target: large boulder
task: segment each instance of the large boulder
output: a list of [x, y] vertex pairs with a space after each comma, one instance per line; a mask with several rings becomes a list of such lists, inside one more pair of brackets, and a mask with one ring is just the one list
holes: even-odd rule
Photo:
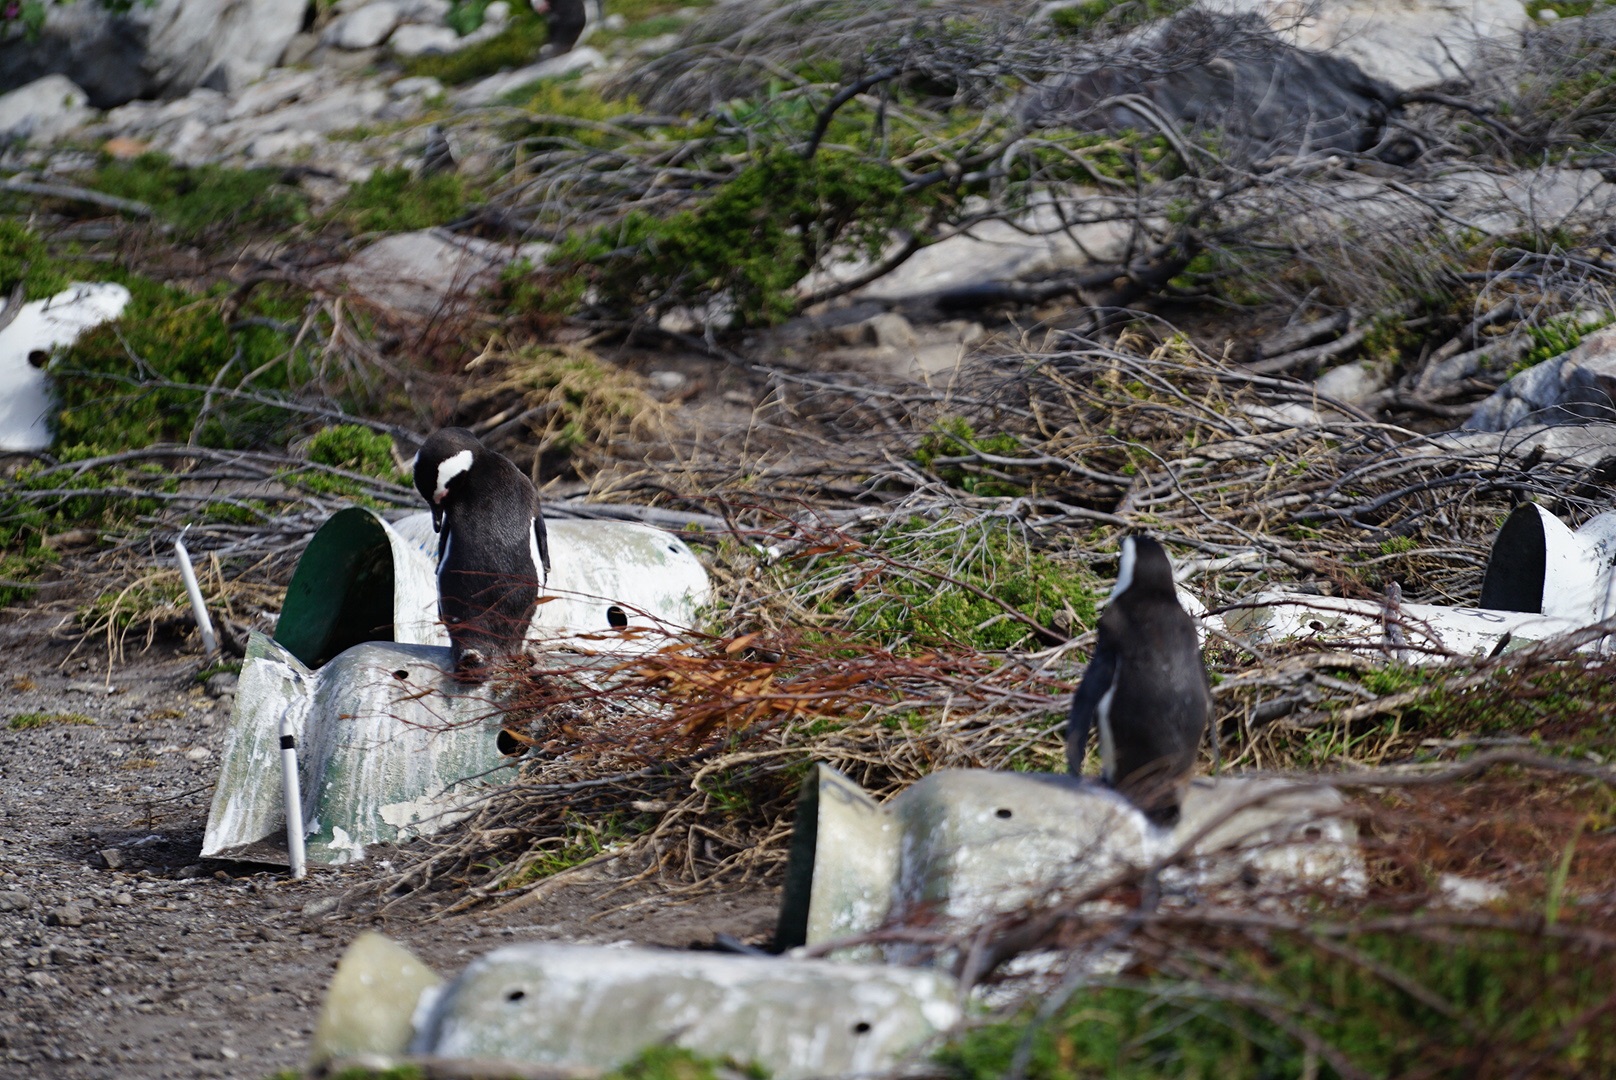
[[1230, 16], [1192, 9], [1150, 30], [1095, 69], [1055, 80], [1024, 96], [1017, 110], [1029, 122], [1096, 129], [1154, 131], [1163, 119], [1189, 129], [1221, 129], [1225, 134], [1224, 151], [1246, 160], [1308, 152], [1363, 152], [1381, 143], [1388, 118], [1397, 110], [1398, 91], [1365, 73], [1351, 60], [1298, 48], [1278, 38], [1257, 16]]
[[292, 37], [300, 31], [307, 0], [157, 0], [150, 8], [137, 3], [125, 14], [113, 14], [94, 2], [52, 3], [47, 8], [44, 26], [35, 41], [14, 29], [0, 34], [0, 90], [16, 88], [50, 74], [64, 75], [83, 88], [94, 106], [108, 109], [139, 97], [179, 96], [227, 71], [229, 80], [240, 83], [243, 71], [263, 71], [278, 61]]
[[1513, 377], [1479, 405], [1463, 427], [1476, 431], [1506, 431], [1524, 423], [1557, 425], [1616, 420], [1616, 328], [1591, 334], [1569, 352], [1541, 362]]
[[64, 75], [49, 75], [0, 96], [0, 143], [19, 139], [49, 142], [80, 125], [93, 115], [87, 105], [85, 92]]
[[1293, 0], [1219, 0], [1232, 9], [1256, 13], [1295, 44], [1351, 60], [1371, 76], [1404, 91], [1468, 75], [1487, 41], [1512, 39], [1530, 23], [1527, 6], [1518, 0], [1325, 0], [1306, 4]]

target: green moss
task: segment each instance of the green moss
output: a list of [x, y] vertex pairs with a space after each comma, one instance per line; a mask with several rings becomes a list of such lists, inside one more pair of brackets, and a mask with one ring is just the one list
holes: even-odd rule
[[313, 436], [307, 447], [307, 457], [313, 462], [381, 478], [396, 483], [404, 483], [407, 479], [397, 464], [393, 441], [390, 436], [360, 425], [336, 425], [324, 428]]
[[58, 713], [30, 712], [15, 715], [8, 721], [8, 727], [12, 730], [23, 730], [39, 728], [52, 725], [93, 725], [97, 722], [89, 716], [79, 713], [64, 712]]
[[1573, 315], [1563, 315], [1550, 318], [1540, 325], [1528, 327], [1527, 332], [1532, 344], [1516, 363], [1508, 369], [1507, 377], [1512, 377], [1544, 361], [1563, 355], [1578, 346], [1588, 334], [1611, 324], [1612, 316], [1602, 315], [1579, 319]]
[[1034, 629], [1005, 610], [1007, 606], [1038, 624], [1075, 635], [1094, 625], [1103, 585], [1089, 574], [1029, 550], [1022, 536], [1005, 525], [945, 527], [917, 518], [870, 540], [870, 552], [827, 559], [828, 571], [851, 571], [858, 584], [821, 600], [821, 614], [839, 619], [852, 634], [884, 646], [908, 648], [948, 646], [990, 650], [1020, 649], [1038, 638]]
[[128, 161], [106, 161], [95, 172], [79, 178], [85, 185], [99, 191], [149, 204], [159, 218], [173, 226], [175, 239], [217, 241], [247, 230], [279, 231], [308, 219], [307, 198], [298, 190], [281, 184], [279, 169], [232, 169], [210, 164], [194, 167], [176, 165], [160, 153], [148, 153]]
[[353, 187], [345, 198], [332, 210], [331, 217], [358, 233], [415, 231], [446, 224], [463, 216], [481, 201], [472, 183], [458, 173], [416, 174], [403, 167], [376, 171], [364, 182]]
[[1086, 0], [1078, 5], [1058, 10], [1051, 16], [1051, 22], [1059, 32], [1067, 34], [1085, 34], [1101, 26], [1114, 29], [1123, 29], [1170, 16], [1190, 7], [1193, 0]]
[[728, 298], [741, 324], [775, 324], [795, 312], [798, 302], [790, 288], [809, 271], [831, 257], [877, 257], [894, 230], [915, 224], [924, 210], [923, 199], [904, 196], [902, 179], [896, 169], [846, 153], [823, 150], [809, 161], [794, 153], [773, 151], [744, 168], [696, 209], [660, 219], [636, 210], [613, 225], [561, 243], [551, 261], [564, 275], [580, 277], [595, 286], [602, 307], [630, 315], [683, 303], [700, 305], [719, 297]]
[[[1478, 1075], [1609, 1076], [1616, 1067], [1616, 1019], [1603, 1007], [1613, 966], [1609, 951], [1590, 959], [1576, 942], [1528, 935], [1446, 933], [1436, 942], [1411, 934], [1360, 934], [1343, 944], [1406, 981], [1400, 986], [1302, 937], [1273, 936], [1265, 943], [1235, 941], [1203, 981], [1130, 981], [1080, 994], [1032, 1036], [1028, 1080], [1053, 1080], [1092, 1075], [1123, 1079], [1338, 1077], [1330, 1059], [1311, 1052], [1299, 1033], [1305, 1032], [1363, 1075], [1464, 1078]], [[1025, 1016], [974, 1030], [938, 1055], [945, 1074], [958, 1080], [1001, 1078], [1029, 1029]], [[1430, 994], [1415, 996], [1405, 988], [1418, 984]], [[1438, 998], [1452, 1011], [1432, 1007]]]
[[719, 1080], [723, 1077], [736, 1075], [753, 1080], [765, 1080], [768, 1074], [755, 1066], [747, 1067], [702, 1056], [684, 1048], [671, 1046], [657, 1046], [645, 1049], [632, 1060], [607, 1074], [602, 1080]]
[[[924, 437], [914, 456], [916, 463], [925, 469], [931, 470], [948, 485], [974, 495], [989, 496], [1018, 496], [1026, 493], [1027, 486], [990, 476], [968, 468], [969, 463], [951, 464], [933, 468], [939, 458], [959, 457], [976, 451], [1001, 457], [1015, 457], [1023, 454], [1023, 447], [1015, 436], [1004, 433], [993, 435], [979, 436], [969, 422], [960, 417], [949, 417], [935, 423], [931, 431]], [[1003, 467], [994, 466], [995, 471], [1002, 472]]]
[[30, 301], [47, 298], [65, 289], [72, 280], [63, 265], [51, 255], [43, 239], [20, 223], [0, 218], [0, 296], [7, 297], [20, 282], [24, 286], [25, 300]]
[[[418, 56], [404, 61], [405, 72], [412, 76], [431, 76], [450, 86], [463, 84], [506, 70], [524, 67], [537, 61], [539, 51], [548, 39], [546, 24], [526, 3], [513, 4], [510, 23], [501, 33], [485, 41], [448, 54]], [[457, 8], [458, 30], [463, 26], [480, 25], [485, 4], [462, 4]]]

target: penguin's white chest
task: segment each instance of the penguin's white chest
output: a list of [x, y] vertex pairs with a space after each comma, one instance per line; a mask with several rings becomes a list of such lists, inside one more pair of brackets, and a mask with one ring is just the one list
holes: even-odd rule
[[1113, 701], [1117, 685], [1114, 681], [1101, 698], [1096, 709], [1096, 714], [1102, 763], [1102, 776], [1107, 784], [1114, 783], [1115, 747], [1111, 718]]

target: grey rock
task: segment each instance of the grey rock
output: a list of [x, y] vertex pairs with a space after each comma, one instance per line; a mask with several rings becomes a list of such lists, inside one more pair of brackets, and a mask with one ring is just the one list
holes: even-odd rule
[[375, 47], [387, 39], [401, 21], [401, 13], [398, 5], [391, 0], [376, 0], [340, 16], [330, 24], [322, 36], [323, 43], [347, 50], [359, 50]]
[[235, 672], [219, 672], [210, 676], [204, 684], [206, 692], [214, 699], [236, 694], [239, 677]]
[[35, 903], [28, 893], [17, 891], [5, 891], [0, 893], [0, 913], [19, 912], [31, 910]]
[[58, 988], [62, 985], [59, 979], [49, 973], [36, 971], [24, 975], [24, 981], [29, 985], [37, 989], [51, 989]]
[[126, 862], [125, 856], [121, 849], [115, 848], [108, 848], [97, 851], [97, 857], [102, 867], [108, 869], [117, 870], [122, 868]]
[[327, 896], [314, 899], [305, 904], [301, 910], [301, 915], [306, 918], [319, 918], [334, 912], [340, 904], [340, 898], [336, 896]]
[[[1022, 118], [1036, 123], [1101, 130], [1153, 130], [1156, 113], [1188, 129], [1223, 128], [1225, 151], [1247, 161], [1308, 152], [1363, 152], [1379, 144], [1388, 120], [1398, 112], [1398, 92], [1390, 85], [1368, 76], [1351, 60], [1297, 48], [1268, 31], [1261, 17], [1225, 15], [1193, 9], [1161, 24], [1098, 70], [1058, 80], [1024, 96], [1017, 108]], [[1122, 99], [1143, 98], [1155, 108], [1148, 110]]]
[[420, 24], [441, 24], [452, 9], [451, 0], [399, 0], [402, 17], [406, 22]]
[[671, 394], [681, 389], [687, 382], [686, 376], [681, 372], [669, 370], [659, 370], [648, 373], [647, 380], [653, 390], [665, 394]]
[[524, 245], [517, 249], [428, 230], [389, 236], [368, 247], [341, 266], [320, 275], [326, 286], [343, 285], [372, 303], [405, 314], [428, 316], [459, 297], [491, 285], [505, 265], [521, 257], [540, 264], [549, 250], [543, 245]]
[[458, 91], [454, 98], [462, 105], [477, 105], [489, 103], [511, 91], [537, 81], [605, 67], [605, 57], [593, 47], [584, 47], [513, 71], [492, 76], [471, 84]]
[[99, 4], [49, 4], [39, 37], [32, 41], [20, 35], [0, 44], [0, 88], [15, 88], [47, 74], [64, 74], [85, 89], [92, 104], [106, 109], [137, 98], [182, 95], [232, 60], [265, 68], [279, 61], [289, 42], [301, 29], [305, 0], [158, 0], [149, 7], [138, 3], [124, 14], [112, 13]]
[[388, 96], [396, 100], [409, 97], [432, 98], [444, 93], [444, 86], [440, 81], [429, 76], [416, 76], [400, 79], [388, 88]]
[[[179, 880], [192, 880], [202, 878], [206, 876], [205, 868], [200, 863], [196, 864], [191, 864], [186, 866], [176, 873], [175, 877]], [[182, 895], [181, 899], [185, 899], [190, 898], [186, 895]]]
[[39, 143], [48, 143], [78, 127], [93, 115], [85, 91], [64, 75], [54, 74], [43, 77], [0, 96], [0, 142], [24, 138]]
[[220, 62], [202, 79], [200, 85], [227, 95], [236, 94], [263, 77], [268, 68], [265, 64], [232, 57]]
[[46, 925], [66, 927], [81, 927], [85, 921], [85, 914], [79, 906], [70, 903], [49, 911], [46, 916]]
[[1315, 381], [1315, 387], [1320, 395], [1350, 404], [1358, 404], [1366, 401], [1388, 385], [1389, 380], [1385, 365], [1370, 361], [1354, 361], [1334, 368], [1326, 372]]
[[444, 26], [411, 25], [399, 26], [388, 40], [389, 47], [396, 55], [407, 58], [430, 54], [447, 54], [463, 47], [462, 39], [454, 30]]
[[1545, 360], [1513, 377], [1477, 407], [1462, 427], [1474, 431], [1505, 431], [1526, 423], [1556, 425], [1616, 420], [1616, 328], [1590, 334], [1577, 347], [1560, 356]]

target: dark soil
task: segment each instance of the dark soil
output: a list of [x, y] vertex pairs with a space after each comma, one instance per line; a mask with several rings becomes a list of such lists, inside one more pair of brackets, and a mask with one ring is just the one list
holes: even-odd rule
[[[313, 869], [305, 882], [288, 882], [284, 871], [198, 859], [232, 696], [212, 697], [196, 677], [203, 663], [193, 644], [162, 641], [109, 667], [105, 644], [80, 641], [69, 612], [0, 612], [0, 777], [5, 819], [0, 858], [0, 1076], [136, 1080], [175, 1077], [239, 1077], [257, 1080], [304, 1062], [326, 984], [344, 948], [360, 932], [374, 928], [405, 944], [440, 972], [451, 976], [473, 957], [513, 940], [630, 941], [680, 948], [710, 944], [718, 931], [758, 940], [773, 928], [776, 896], [754, 888], [678, 902], [650, 888], [632, 892], [570, 887], [508, 918], [486, 912], [433, 922], [426, 913], [382, 918], [366, 886], [383, 878], [408, 852], [374, 848], [368, 862], [340, 869]], [[53, 718], [36, 726], [12, 727], [15, 718], [34, 714]]]

